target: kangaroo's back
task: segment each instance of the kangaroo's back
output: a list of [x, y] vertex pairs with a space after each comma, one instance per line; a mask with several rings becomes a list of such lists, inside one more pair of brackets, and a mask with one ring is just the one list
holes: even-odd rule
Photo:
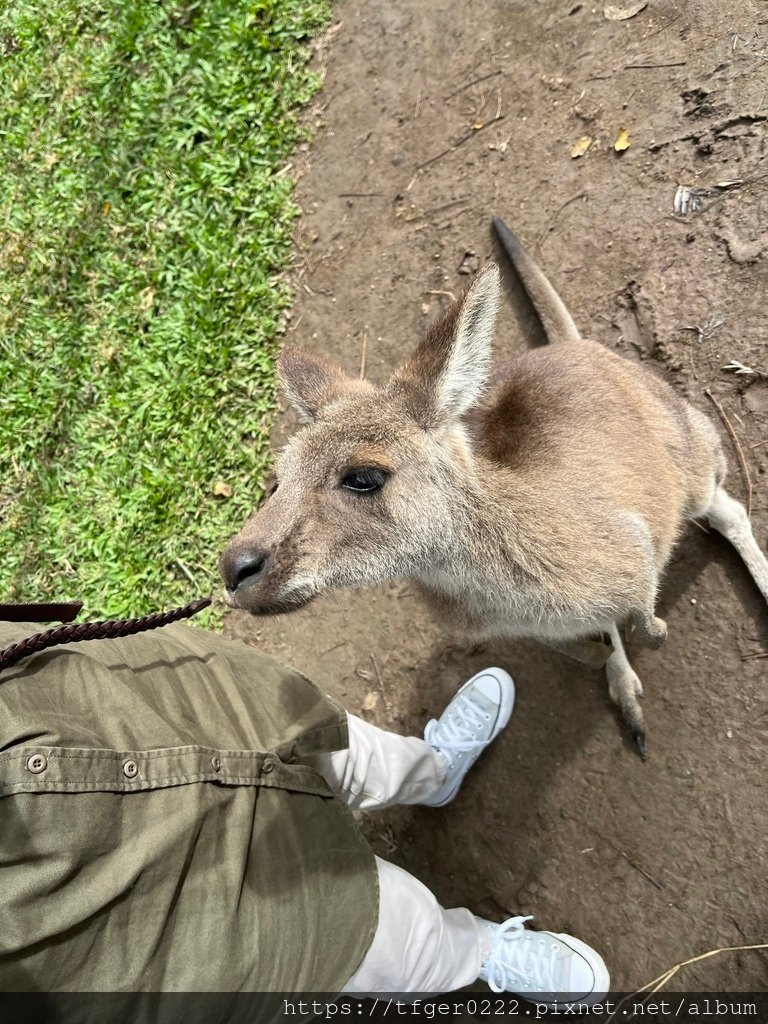
[[595, 342], [583, 338], [557, 292], [516, 237], [498, 217], [493, 220], [494, 229], [521, 278], [552, 345], [530, 350], [498, 364], [474, 434], [489, 458], [546, 482], [547, 476], [569, 493], [582, 488], [588, 479], [595, 499], [608, 494], [647, 517], [662, 549], [668, 552], [670, 539], [677, 535], [683, 517], [697, 515], [710, 499], [712, 478], [721, 483], [726, 471], [720, 440], [710, 421], [690, 405], [658, 373]]

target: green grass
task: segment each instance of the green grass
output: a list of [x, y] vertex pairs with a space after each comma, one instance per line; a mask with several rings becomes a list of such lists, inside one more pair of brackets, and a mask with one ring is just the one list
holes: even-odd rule
[[[261, 494], [274, 401], [274, 358], [289, 291], [275, 276], [289, 261], [290, 230], [295, 213], [289, 176], [281, 173], [301, 132], [296, 113], [320, 84], [307, 67], [307, 39], [328, 22], [330, 0], [211, 0], [182, 4], [161, 0], [15, 0], [0, 10], [0, 600], [84, 599], [88, 615], [125, 616], [171, 606], [214, 589], [217, 554]], [[214, 494], [219, 481], [233, 487], [230, 499]]]

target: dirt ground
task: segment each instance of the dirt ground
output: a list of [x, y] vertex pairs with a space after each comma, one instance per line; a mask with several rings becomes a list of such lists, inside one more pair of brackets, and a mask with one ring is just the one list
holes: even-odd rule
[[[490, 235], [490, 216], [499, 213], [521, 235], [559, 288], [582, 331], [631, 358], [644, 360], [723, 425], [704, 389], [711, 389], [738, 436], [751, 482], [753, 523], [761, 546], [768, 545], [768, 379], [722, 370], [731, 359], [768, 373], [768, 177], [768, 59], [768, 9], [764, 2], [653, 0], [630, 20], [608, 21], [600, 3], [522, 0], [393, 0], [381, 4], [339, 0], [333, 29], [317, 51], [328, 78], [309, 120], [318, 127], [315, 142], [296, 158], [303, 215], [297, 227], [297, 298], [287, 337], [358, 372], [365, 349], [365, 373], [379, 382], [409, 353], [430, 321], [488, 257], [501, 258]], [[766, 685], [768, 611], [736, 555], [722, 538], [692, 527], [681, 542], [662, 591], [660, 614], [669, 621], [669, 638], [662, 650], [631, 653], [645, 687], [650, 759], [642, 763], [618, 726], [602, 675], [532, 643], [500, 644], [460, 650], [407, 586], [326, 596], [295, 615], [261, 620], [232, 612], [225, 630], [298, 666], [355, 712], [384, 727], [419, 734], [464, 679], [489, 663], [505, 666], [517, 680], [518, 698], [510, 728], [471, 773], [456, 803], [442, 810], [401, 809], [364, 820], [374, 848], [427, 882], [445, 905], [465, 905], [493, 919], [533, 912], [538, 926], [573, 932], [604, 952], [617, 990], [635, 989], [677, 962], [715, 947], [768, 942], [765, 761], [768, 720]], [[768, 989], [767, 952], [726, 953], [680, 972], [669, 989], [743, 991]], [[541, 328], [510, 273], [496, 347], [504, 355], [541, 341]], [[675, 217], [672, 203], [678, 184], [705, 189], [699, 211]], [[730, 489], [744, 499], [747, 487], [733, 441], [723, 432], [731, 463]], [[584, 135], [594, 139], [584, 157], [572, 159], [571, 148]], [[620, 155], [612, 146], [623, 125], [632, 145]], [[278, 440], [296, 425], [290, 413], [277, 425]]]

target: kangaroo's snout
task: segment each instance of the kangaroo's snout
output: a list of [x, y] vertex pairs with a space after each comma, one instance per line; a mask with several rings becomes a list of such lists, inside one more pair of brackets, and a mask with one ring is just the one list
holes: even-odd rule
[[254, 614], [261, 614], [274, 611], [273, 577], [274, 558], [263, 544], [252, 538], [240, 534], [231, 540], [221, 557], [219, 567], [224, 586], [223, 598], [230, 607], [246, 610]]
[[230, 544], [221, 560], [221, 574], [227, 589], [232, 595], [242, 587], [255, 583], [266, 572], [269, 559], [267, 552], [258, 547], [243, 549]]
[[315, 596], [317, 589], [313, 584], [313, 575], [307, 567], [301, 567], [302, 546], [292, 532], [276, 527], [274, 520], [275, 510], [265, 511], [275, 499], [270, 498], [255, 517], [230, 541], [220, 559], [219, 568], [224, 585], [223, 598], [230, 607], [243, 610], [255, 615], [262, 615], [289, 612], [300, 608]]

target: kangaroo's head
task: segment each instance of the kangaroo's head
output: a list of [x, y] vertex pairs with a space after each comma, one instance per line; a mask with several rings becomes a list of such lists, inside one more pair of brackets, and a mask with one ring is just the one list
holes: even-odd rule
[[295, 347], [285, 347], [277, 366], [283, 393], [309, 424], [294, 435], [276, 461], [277, 486], [227, 547], [220, 561], [227, 603], [259, 615], [298, 609], [325, 589], [366, 586], [394, 578], [419, 577], [446, 560], [464, 515], [458, 495], [473, 465], [463, 417], [479, 401], [489, 375], [492, 334], [499, 298], [499, 272], [493, 264], [486, 266], [469, 289], [429, 331], [410, 359], [381, 387], [353, 378], [335, 365]]

